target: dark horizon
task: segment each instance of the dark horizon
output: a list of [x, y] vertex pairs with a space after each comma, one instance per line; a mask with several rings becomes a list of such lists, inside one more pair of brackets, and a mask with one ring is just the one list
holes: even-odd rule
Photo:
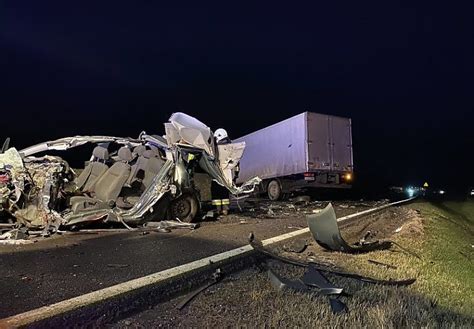
[[357, 183], [365, 188], [390, 185], [420, 185], [427, 180], [431, 185], [461, 190], [474, 185], [471, 165], [474, 161], [474, 93], [474, 29], [472, 20], [473, 4], [469, 2], [449, 5], [433, 3], [424, 4], [411, 2], [362, 4], [350, 2], [339, 6], [331, 3], [287, 6], [256, 4], [248, 8], [223, 4], [218, 7], [165, 7], [152, 3], [135, 3], [117, 1], [110, 4], [101, 3], [72, 5], [64, 3], [10, 3], [1, 5], [0, 54], [2, 61], [2, 92], [0, 103], [2, 117], [1, 140], [11, 136], [13, 145], [20, 148], [47, 140], [79, 134], [137, 136], [142, 130], [162, 135], [164, 125], [172, 112], [181, 111], [194, 116], [214, 129], [224, 127], [235, 138], [305, 111], [350, 117], [353, 121], [354, 160]]

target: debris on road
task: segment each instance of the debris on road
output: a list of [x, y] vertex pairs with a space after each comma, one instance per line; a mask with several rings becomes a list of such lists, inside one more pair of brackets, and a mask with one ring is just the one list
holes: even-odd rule
[[17, 229], [13, 229], [11, 230], [6, 232], [0, 235], [0, 245], [17, 245], [30, 244], [35, 242], [37, 241], [25, 239], [27, 238], [26, 234], [22, 231], [24, 230]]
[[114, 268], [125, 268], [131, 266], [128, 264], [107, 264], [107, 267]]
[[391, 248], [392, 243], [389, 241], [385, 241], [381, 242], [377, 241], [366, 243], [356, 247], [350, 246], [342, 237], [337, 222], [336, 215], [330, 202], [324, 209], [317, 214], [314, 214], [307, 216], [308, 225], [312, 235], [316, 242], [324, 248], [329, 250], [346, 252], [351, 253], [358, 253]]
[[143, 225], [144, 228], [153, 229], [153, 230], [168, 229], [170, 230], [173, 229], [183, 228], [193, 230], [199, 227], [199, 223], [184, 223], [178, 220], [175, 221], [169, 220], [165, 221], [155, 222], [148, 222]]
[[253, 234], [249, 234], [249, 243], [253, 249], [265, 256], [278, 260], [284, 263], [301, 267], [306, 267], [311, 264], [314, 268], [320, 271], [344, 277], [355, 279], [364, 282], [368, 283], [385, 285], [392, 286], [405, 286], [413, 284], [416, 280], [415, 278], [406, 279], [400, 280], [384, 280], [368, 277], [354, 273], [345, 272], [330, 267], [324, 264], [317, 263], [313, 262], [305, 262], [285, 257], [277, 254], [263, 247], [262, 243], [260, 241], [256, 240]]

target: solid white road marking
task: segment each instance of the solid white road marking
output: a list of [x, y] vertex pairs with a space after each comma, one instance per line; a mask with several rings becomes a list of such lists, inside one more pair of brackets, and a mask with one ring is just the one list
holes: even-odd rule
[[[243, 255], [252, 251], [253, 249], [249, 244], [241, 247], [211, 256], [172, 268], [148, 275], [99, 290], [32, 310], [5, 318], [0, 320], [0, 328], [6, 328], [26, 326], [33, 323], [62, 314], [127, 293], [148, 286], [154, 285], [189, 272], [204, 268], [212, 263], [216, 263], [231, 259]], [[265, 246], [276, 243], [294, 237], [304, 234], [309, 232], [309, 228], [305, 228], [264, 240], [261, 242]], [[413, 200], [413, 198], [404, 200], [388, 204], [339, 218], [338, 222], [375, 212], [396, 205]]]

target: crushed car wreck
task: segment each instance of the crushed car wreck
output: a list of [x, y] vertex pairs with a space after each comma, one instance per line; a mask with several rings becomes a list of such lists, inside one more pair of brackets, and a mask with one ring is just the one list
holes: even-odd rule
[[[56, 232], [61, 227], [75, 227], [93, 222], [116, 222], [126, 225], [137, 225], [148, 221], [177, 220], [184, 222], [192, 222], [200, 209], [199, 189], [195, 186], [193, 177], [196, 170], [204, 173], [235, 195], [252, 192], [255, 185], [261, 181], [257, 176], [239, 187], [234, 184], [233, 172], [244, 151], [245, 143], [217, 145], [210, 128], [198, 120], [183, 113], [174, 113], [165, 125], [165, 136], [149, 135], [143, 131], [137, 139], [105, 136], [80, 136], [64, 138], [35, 145], [19, 151], [10, 147], [0, 154], [0, 208], [9, 222], [48, 233]], [[33, 155], [50, 151], [64, 151], [87, 143], [96, 145], [91, 158], [83, 170], [74, 171], [66, 161], [57, 156], [45, 155], [37, 158]], [[112, 144], [119, 147], [118, 151], [110, 154], [108, 148]]]

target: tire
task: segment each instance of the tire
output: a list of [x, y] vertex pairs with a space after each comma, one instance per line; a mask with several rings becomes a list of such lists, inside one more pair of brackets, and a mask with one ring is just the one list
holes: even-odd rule
[[282, 190], [280, 182], [278, 180], [274, 179], [269, 182], [267, 188], [267, 193], [269, 200], [274, 201], [280, 200], [282, 196]]
[[197, 214], [199, 210], [199, 202], [195, 195], [191, 193], [186, 193], [173, 200], [172, 200], [169, 206], [169, 218], [172, 220], [176, 220], [176, 218], [184, 222], [190, 223], [194, 221]]

